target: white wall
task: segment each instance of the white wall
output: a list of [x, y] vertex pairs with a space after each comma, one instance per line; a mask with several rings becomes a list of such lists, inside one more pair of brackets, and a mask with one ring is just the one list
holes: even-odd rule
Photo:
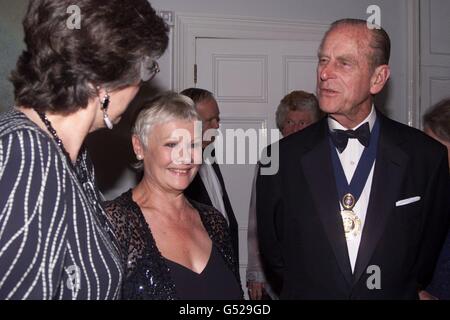
[[0, 0], [0, 112], [6, 109], [13, 104], [13, 86], [8, 80], [11, 70], [14, 69], [17, 59], [24, 46], [22, 39], [23, 35], [22, 26], [21, 22], [25, 13], [28, 1], [22, 0], [11, 1], [9, 0]]
[[[390, 35], [392, 42], [392, 50], [391, 61], [392, 75], [386, 99], [386, 110], [391, 117], [407, 124], [407, 83], [406, 79], [407, 69], [406, 61], [407, 51], [407, 23], [406, 0], [293, 0], [163, 0], [151, 0], [152, 7], [162, 10], [170, 10], [176, 13], [197, 13], [202, 14], [243, 16], [279, 20], [303, 20], [330, 23], [337, 19], [349, 17], [365, 19], [369, 16], [366, 12], [368, 6], [375, 4], [381, 8], [381, 21], [382, 25]], [[162, 79], [166, 84], [171, 70], [169, 63], [170, 59], [164, 59], [162, 66]]]

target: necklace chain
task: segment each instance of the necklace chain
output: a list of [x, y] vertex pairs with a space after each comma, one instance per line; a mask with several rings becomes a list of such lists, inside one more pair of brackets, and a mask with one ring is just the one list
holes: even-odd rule
[[70, 155], [69, 154], [65, 148], [63, 143], [62, 141], [57, 134], [55, 129], [53, 127], [47, 116], [44, 112], [41, 112], [36, 110], [37, 113], [45, 125], [48, 130], [51, 134], [56, 143], [60, 148], [65, 155], [66, 155], [68, 159], [70, 159]]

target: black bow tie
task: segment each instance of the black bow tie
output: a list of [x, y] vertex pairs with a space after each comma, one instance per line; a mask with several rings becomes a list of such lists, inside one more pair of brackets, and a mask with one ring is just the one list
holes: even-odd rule
[[369, 124], [370, 123], [366, 122], [357, 129], [355, 130], [341, 130], [337, 129], [330, 132], [332, 141], [337, 149], [341, 154], [345, 149], [348, 143], [348, 139], [357, 139], [364, 147], [368, 147], [370, 142], [370, 129]]

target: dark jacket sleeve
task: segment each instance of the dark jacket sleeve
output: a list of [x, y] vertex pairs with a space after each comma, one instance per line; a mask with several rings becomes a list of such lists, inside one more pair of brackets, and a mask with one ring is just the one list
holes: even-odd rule
[[425, 290], [430, 293], [439, 299], [444, 300], [450, 300], [450, 229], [448, 234], [439, 258], [436, 268], [434, 272], [433, 278], [430, 284]]
[[437, 164], [430, 178], [425, 196], [423, 209], [424, 211], [425, 221], [419, 256], [419, 274], [418, 272], [419, 286], [421, 289], [425, 288], [431, 280], [438, 257], [446, 236], [449, 229], [450, 217], [450, 211], [448, 198], [449, 196], [449, 175], [447, 154], [443, 152], [437, 158]]
[[282, 234], [281, 230], [282, 222], [282, 204], [280, 176], [279, 172], [273, 175], [264, 175], [261, 170], [264, 166], [261, 165], [258, 174], [256, 188], [257, 231], [264, 272], [268, 281], [277, 293], [281, 291], [283, 268], [284, 265], [282, 255]]

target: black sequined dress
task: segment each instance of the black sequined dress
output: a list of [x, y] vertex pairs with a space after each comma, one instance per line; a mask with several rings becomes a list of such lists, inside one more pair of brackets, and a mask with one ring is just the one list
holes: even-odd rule
[[[133, 201], [131, 189], [114, 200], [105, 203], [105, 207], [110, 217], [120, 244], [125, 273], [125, 279], [123, 284], [122, 299], [142, 300], [161, 300], [194, 299], [199, 296], [194, 292], [187, 295], [185, 289], [181, 295], [177, 290], [176, 282], [179, 278], [173, 269], [173, 265], [163, 257], [157, 247], [149, 227], [138, 205]], [[228, 284], [233, 288], [238, 288], [238, 293], [233, 289], [228, 288], [229, 296], [217, 295], [211, 295], [209, 299], [241, 299], [243, 295], [239, 280], [239, 268], [234, 258], [233, 251], [226, 221], [220, 213], [212, 207], [189, 200], [199, 213], [203, 224], [213, 244], [212, 255], [216, 249], [215, 263], [222, 262], [231, 273], [235, 282]], [[211, 282], [211, 288], [220, 290], [216, 283]], [[224, 278], [230, 275], [225, 273]], [[203, 295], [202, 298], [208, 299]]]

